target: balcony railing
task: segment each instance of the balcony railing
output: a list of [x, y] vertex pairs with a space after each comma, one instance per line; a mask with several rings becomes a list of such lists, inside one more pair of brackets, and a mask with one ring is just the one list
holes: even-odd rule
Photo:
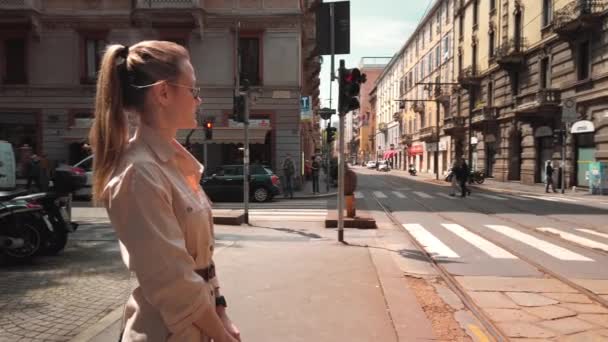
[[0, 0], [0, 10], [25, 10], [29, 9], [36, 10], [41, 10], [41, 0]]
[[477, 108], [473, 111], [474, 115], [471, 119], [472, 124], [475, 125], [493, 123], [497, 121], [498, 115], [498, 108], [485, 105]]
[[522, 38], [518, 39], [512, 38], [505, 42], [498, 47], [495, 54], [495, 59], [498, 64], [505, 69], [510, 69], [522, 66], [524, 62], [524, 52], [527, 46], [526, 39]]
[[563, 7], [555, 11], [553, 22], [553, 26], [556, 33], [574, 38], [583, 31], [588, 31], [602, 24], [601, 14], [608, 9], [608, 3], [604, 0], [573, 0]]
[[463, 10], [464, 12], [465, 6], [465, 0], [457, 0], [455, 1], [454, 2], [454, 12], [456, 16], [460, 15]]
[[387, 123], [383, 122], [381, 122], [382, 123], [379, 123], [378, 127], [379, 131], [382, 131], [380, 132], [386, 133], [388, 129], [388, 127]]
[[420, 139], [425, 141], [432, 140], [436, 137], [437, 130], [437, 126], [429, 126], [420, 129]]
[[433, 99], [441, 102], [445, 102], [449, 101], [451, 93], [453, 91], [451, 86], [447, 86], [443, 85], [445, 86], [435, 86], [435, 87], [432, 93], [433, 97]]
[[393, 115], [393, 119], [395, 122], [399, 122], [401, 118], [401, 113], [399, 112], [395, 112]]
[[419, 101], [415, 101], [412, 105], [412, 107], [411, 107], [414, 112], [422, 114], [423, 112], [424, 114], [425, 107], [424, 102]]
[[449, 135], [454, 135], [458, 133], [462, 133], [464, 132], [465, 122], [465, 117], [457, 116], [453, 116], [449, 117], [444, 118], [444, 124], [443, 128], [445, 133]]
[[480, 77], [476, 69], [475, 69], [471, 66], [466, 68], [465, 68], [460, 71], [458, 77], [458, 82], [461, 86], [465, 87], [470, 86], [474, 86], [479, 85], [480, 81]]
[[200, 7], [201, 1], [199, 0], [136, 0], [135, 4], [137, 9], [160, 9], [189, 8]]
[[411, 145], [413, 140], [413, 134], [408, 134], [408, 133], [401, 135], [401, 144], [406, 145]]
[[519, 113], [529, 113], [540, 112], [559, 109], [561, 101], [561, 90], [557, 89], [540, 89], [538, 92], [526, 95], [523, 95], [516, 98], [516, 111]]

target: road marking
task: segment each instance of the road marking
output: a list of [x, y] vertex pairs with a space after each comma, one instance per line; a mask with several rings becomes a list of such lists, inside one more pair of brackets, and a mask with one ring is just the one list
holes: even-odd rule
[[432, 234], [425, 229], [419, 224], [401, 224], [424, 248], [433, 258], [459, 258], [459, 255]]
[[477, 193], [478, 196], [481, 196], [490, 199], [498, 200], [502, 200], [503, 201], [508, 199], [501, 197], [493, 195], [482, 193]]
[[378, 191], [374, 191], [373, 193], [375, 197], [380, 198], [387, 198], [387, 196], [382, 192]]
[[434, 197], [432, 196], [427, 194], [427, 193], [416, 191], [413, 192], [413, 193], [422, 198], [426, 198], [429, 199]]
[[529, 195], [521, 195], [524, 197], [535, 199], [543, 200], [548, 201], [555, 202], [559, 202], [559, 200], [554, 198], [549, 197], [545, 197]]
[[519, 241], [543, 252], [560, 260], [573, 261], [595, 261], [582, 255], [581, 255], [559, 246], [537, 238], [506, 226], [500, 225], [484, 225], [487, 227], [495, 231], [508, 237]]
[[588, 229], [576, 229], [579, 231], [590, 234], [594, 235], [608, 239], [608, 234], [601, 233]]
[[408, 191], [412, 189], [407, 187], [403, 187], [401, 188], [397, 188], [397, 190], [401, 190]]
[[457, 224], [448, 224], [442, 223], [441, 225], [456, 235], [468, 242], [472, 244], [479, 249], [488, 255], [494, 258], [503, 259], [517, 259], [517, 257], [500, 247], [496, 245], [482, 237], [472, 232]]
[[578, 200], [573, 199], [564, 197], [546, 196], [546, 198], [549, 198], [554, 199], [558, 201], [574, 202], [578, 202]]
[[608, 251], [608, 245], [576, 235], [566, 232], [561, 231], [557, 229], [548, 227], [539, 227], [538, 230], [555, 234], [566, 240], [576, 243], [583, 246], [601, 250]]
[[489, 342], [490, 340], [481, 329], [477, 326], [473, 324], [468, 324], [468, 327], [471, 332], [476, 336], [476, 341], [481, 342]]
[[502, 195], [508, 198], [514, 199], [516, 200], [527, 201], [531, 201], [531, 199], [529, 198], [524, 197], [520, 196], [510, 195]]
[[443, 197], [449, 199], [453, 199], [457, 198], [455, 196], [451, 196], [447, 194], [440, 192], [436, 192], [435, 194], [441, 197]]
[[392, 191], [392, 193], [396, 196], [400, 198], [407, 198], [404, 194], [398, 191]]
[[364, 198], [364, 197], [363, 193], [359, 191], [355, 191], [354, 194], [356, 199], [360, 199]]
[[249, 214], [251, 219], [262, 221], [325, 221], [327, 214], [327, 210], [309, 209], [280, 209], [258, 210], [252, 209]]

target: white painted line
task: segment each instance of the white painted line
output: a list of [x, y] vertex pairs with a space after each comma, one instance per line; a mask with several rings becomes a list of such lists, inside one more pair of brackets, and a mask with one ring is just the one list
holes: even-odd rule
[[528, 245], [560, 260], [575, 261], [594, 261], [594, 260], [559, 246], [537, 238], [514, 229], [507, 226], [499, 225], [484, 225], [487, 227], [499, 233]]
[[387, 198], [387, 196], [382, 192], [378, 191], [374, 191], [373, 193], [375, 197], [380, 198]]
[[608, 239], [608, 234], [601, 233], [588, 229], [576, 229], [579, 231], [590, 234], [598, 236], [604, 238]]
[[424, 248], [429, 254], [435, 258], [459, 258], [459, 255], [456, 253], [441, 241], [432, 234], [425, 229], [419, 224], [403, 224], [403, 226]]
[[522, 195], [525, 197], [529, 198], [542, 200], [554, 202], [559, 202], [559, 200], [549, 197], [534, 196], [530, 195]]
[[436, 192], [435, 194], [441, 197], [443, 197], [449, 199], [454, 199], [456, 198], [456, 194], [455, 196], [451, 196], [447, 194], [440, 192]]
[[432, 196], [427, 194], [427, 193], [416, 191], [413, 192], [413, 193], [422, 198], [424, 198], [429, 199], [434, 197]]
[[509, 195], [502, 195], [504, 196], [515, 200], [526, 201], [532, 201], [530, 200], [532, 199], [521, 196]]
[[563, 197], [548, 196], [545, 198], [549, 198], [554, 199], [558, 201], [574, 202], [578, 202], [579, 201], [574, 199]]
[[501, 197], [493, 195], [482, 193], [477, 193], [477, 195], [490, 199], [498, 200], [502, 200], [503, 201], [508, 199]]
[[398, 191], [392, 191], [392, 193], [396, 196], [400, 198], [407, 198], [404, 194]]
[[261, 215], [250, 215], [251, 220], [266, 221], [282, 221], [299, 222], [297, 221], [304, 222], [311, 222], [324, 221], [326, 218], [326, 216], [293, 216]]
[[472, 232], [457, 224], [440, 224], [444, 227], [453, 233], [476, 247], [485, 253], [494, 258], [503, 259], [517, 259], [517, 257], [500, 247], [496, 245], [482, 237]]
[[566, 240], [576, 243], [583, 246], [601, 250], [608, 251], [608, 245], [576, 235], [553, 228], [547, 227], [539, 227], [538, 230], [555, 234]]
[[275, 212], [269, 211], [257, 211], [251, 210], [249, 215], [277, 215], [288, 216], [292, 215], [297, 216], [313, 216], [326, 215], [327, 211], [308, 212], [302, 211], [279, 211]]
[[355, 191], [354, 194], [354, 195], [356, 199], [360, 199], [364, 198], [364, 197], [363, 193], [359, 191]]

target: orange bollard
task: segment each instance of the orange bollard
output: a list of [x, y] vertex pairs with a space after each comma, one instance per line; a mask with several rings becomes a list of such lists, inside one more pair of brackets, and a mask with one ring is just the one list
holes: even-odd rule
[[354, 195], [345, 195], [345, 200], [347, 215], [347, 217], [352, 218], [356, 217], [356, 206], [355, 199]]

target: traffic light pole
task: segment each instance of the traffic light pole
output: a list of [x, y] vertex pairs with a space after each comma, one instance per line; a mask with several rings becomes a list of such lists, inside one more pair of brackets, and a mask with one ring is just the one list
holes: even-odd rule
[[244, 223], [249, 224], [249, 131], [248, 133], [249, 125], [249, 100], [247, 91], [241, 93], [240, 84], [240, 55], [239, 42], [240, 36], [239, 32], [240, 26], [240, 22], [237, 21], [235, 27], [234, 50], [236, 54], [234, 70], [235, 70], [235, 91], [234, 89], [235, 98], [244, 94], [244, 111], [243, 115], [244, 133], [243, 160], [243, 195], [244, 217]]
[[[334, 70], [335, 68], [335, 17], [334, 4], [330, 2], [329, 6], [330, 10], [330, 42], [331, 56], [330, 63], [331, 61], [330, 80], [330, 89], [329, 104], [329, 108], [332, 109], [332, 94], [333, 82], [335, 78]], [[330, 188], [330, 177], [331, 169], [330, 164], [331, 158], [331, 144], [326, 143], [326, 190], [329, 194]], [[331, 123], [331, 117], [330, 115], [328, 126], [326, 127], [330, 127]]]
[[[345, 136], [344, 132], [345, 126], [345, 113], [342, 113], [342, 108], [339, 108], [338, 112], [339, 118], [339, 141], [338, 172], [338, 241], [344, 242], [344, 169], [345, 165], [344, 156], [344, 148]], [[341, 79], [345, 69], [345, 61], [340, 59], [339, 74]]]

